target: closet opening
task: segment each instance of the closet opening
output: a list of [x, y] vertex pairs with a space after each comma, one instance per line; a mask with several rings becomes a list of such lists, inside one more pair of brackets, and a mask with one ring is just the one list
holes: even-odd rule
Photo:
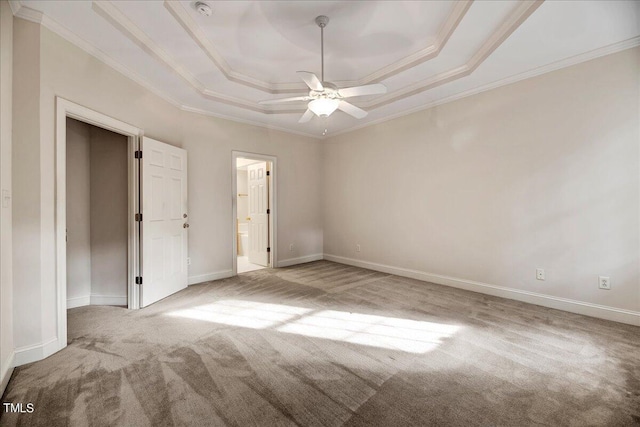
[[133, 268], [130, 243], [134, 238], [130, 224], [130, 214], [135, 208], [131, 203], [129, 191], [136, 177], [132, 176], [129, 145], [130, 137], [68, 117], [66, 123], [66, 293], [67, 310], [89, 305], [117, 306], [126, 308], [130, 306], [129, 296], [131, 272]]

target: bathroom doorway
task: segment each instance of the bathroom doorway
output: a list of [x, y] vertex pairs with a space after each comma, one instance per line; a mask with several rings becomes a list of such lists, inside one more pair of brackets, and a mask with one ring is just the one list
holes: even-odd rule
[[245, 153], [234, 153], [233, 160], [233, 180], [234, 217], [234, 274], [248, 272], [273, 267], [275, 256], [274, 222], [274, 194], [275, 160], [268, 156]]

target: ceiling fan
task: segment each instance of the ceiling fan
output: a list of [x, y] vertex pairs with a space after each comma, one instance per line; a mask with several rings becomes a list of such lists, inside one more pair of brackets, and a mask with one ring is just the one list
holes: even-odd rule
[[368, 95], [382, 94], [386, 93], [387, 89], [383, 84], [374, 84], [344, 88], [338, 88], [335, 84], [324, 81], [324, 30], [330, 19], [326, 16], [322, 15], [315, 18], [315, 22], [321, 28], [321, 80], [313, 73], [305, 71], [298, 71], [297, 73], [302, 80], [306, 83], [310, 90], [308, 96], [302, 96], [270, 100], [260, 101], [259, 104], [275, 104], [296, 101], [309, 101], [307, 110], [300, 119], [299, 123], [309, 122], [314, 114], [320, 117], [328, 117], [337, 109], [359, 119], [364, 117], [369, 113], [343, 99], [347, 98]]

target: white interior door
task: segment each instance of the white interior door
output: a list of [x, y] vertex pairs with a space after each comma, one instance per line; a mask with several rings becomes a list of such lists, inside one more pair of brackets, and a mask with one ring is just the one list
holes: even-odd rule
[[250, 218], [248, 228], [249, 263], [265, 266], [269, 265], [269, 253], [267, 249], [269, 245], [269, 234], [267, 209], [269, 208], [268, 201], [267, 162], [261, 162], [248, 166], [249, 213]]
[[141, 179], [142, 247], [142, 282], [140, 298], [140, 306], [145, 307], [187, 287], [188, 273], [187, 268], [188, 228], [187, 205], [187, 154], [185, 150], [145, 137], [141, 141], [142, 158], [141, 163]]

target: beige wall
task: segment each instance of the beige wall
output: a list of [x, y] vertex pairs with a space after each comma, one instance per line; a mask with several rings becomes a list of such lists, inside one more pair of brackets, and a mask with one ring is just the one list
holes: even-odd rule
[[[189, 157], [189, 216], [190, 220], [189, 253], [192, 262], [189, 271], [191, 282], [232, 273], [232, 239], [236, 238], [231, 208], [232, 150], [277, 156], [278, 162], [278, 225], [279, 259], [289, 258], [288, 245], [295, 242], [298, 257], [321, 254], [323, 249], [320, 198], [316, 190], [320, 185], [320, 144], [317, 140], [267, 129], [181, 111], [45, 28], [16, 18], [15, 47], [26, 53], [26, 59], [14, 62], [15, 74], [20, 76], [20, 102], [14, 105], [14, 126], [17, 137], [25, 142], [13, 159], [19, 170], [14, 176], [22, 191], [16, 191], [14, 215], [21, 217], [20, 227], [15, 227], [14, 243], [21, 242], [15, 263], [16, 314], [15, 331], [21, 345], [41, 345], [56, 338], [55, 241], [54, 225], [55, 189], [55, 97], [59, 96], [143, 129], [145, 135], [186, 149]], [[18, 109], [26, 113], [15, 117]], [[26, 114], [28, 105], [32, 112]]]
[[[562, 298], [615, 308], [611, 313], [634, 311], [636, 322], [640, 305], [640, 208], [639, 118], [640, 48], [635, 48], [332, 138], [324, 144], [323, 178], [324, 252], [347, 260], [401, 268], [410, 275], [429, 273], [432, 280], [456, 284], [447, 278], [464, 279], [469, 288], [491, 293], [493, 289], [468, 283], [472, 281], [521, 291], [504, 295], [526, 299], [528, 292], [554, 297], [535, 301], [553, 305]], [[612, 290], [598, 290], [598, 274], [611, 277]], [[546, 281], [535, 280], [535, 268], [546, 269]], [[355, 252], [356, 243], [361, 245], [361, 252]]]
[[[13, 298], [14, 344], [17, 350], [34, 345], [43, 345], [43, 329], [47, 328], [49, 340], [55, 336], [55, 322], [51, 321], [50, 315], [55, 312], [55, 293], [47, 292], [47, 299], [43, 294], [44, 289], [55, 291], [55, 278], [53, 271], [45, 272], [42, 268], [43, 261], [42, 244], [48, 238], [42, 235], [42, 223], [43, 211], [41, 207], [45, 198], [52, 200], [51, 195], [46, 196], [41, 192], [43, 175], [41, 171], [40, 110], [40, 26], [15, 18], [13, 35], [14, 39], [13, 52], [13, 109], [12, 170], [13, 202], [12, 210], [13, 222]], [[54, 258], [54, 253], [49, 250], [47, 256]], [[53, 182], [52, 174], [44, 179]], [[43, 301], [47, 301], [49, 307], [45, 309]], [[51, 228], [46, 234], [53, 233]]]
[[90, 162], [91, 166], [90, 178], [91, 200], [90, 204], [91, 224], [91, 304], [111, 304], [126, 305], [127, 290], [128, 252], [128, 137], [93, 126], [91, 126]]
[[[11, 197], [12, 185], [12, 104], [13, 30], [13, 17], [8, 1], [1, 0], [0, 5], [0, 202], [7, 193]], [[2, 394], [11, 373], [14, 343], [13, 342], [13, 303], [12, 280], [12, 215], [11, 200], [7, 200], [8, 205], [0, 204], [0, 352], [0, 394]]]
[[67, 117], [66, 161], [67, 167], [66, 203], [67, 227], [67, 295], [68, 307], [74, 307], [88, 304], [91, 291], [91, 233], [90, 184], [91, 180], [90, 143], [90, 125]]

